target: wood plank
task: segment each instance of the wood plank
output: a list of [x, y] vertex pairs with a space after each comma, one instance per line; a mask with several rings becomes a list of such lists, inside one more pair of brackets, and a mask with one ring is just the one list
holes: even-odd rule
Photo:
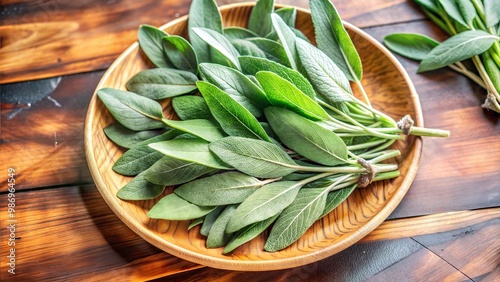
[[[150, 280], [200, 268], [201, 266], [178, 259], [154, 247], [135, 234], [114, 215], [93, 185], [77, 186], [16, 192], [16, 237], [21, 237], [16, 242], [16, 279], [25, 280], [71, 280], [100, 281], [114, 279]], [[383, 224], [364, 240], [343, 252], [320, 262], [286, 271], [276, 272], [248, 273], [244, 276], [261, 275], [262, 278], [286, 278], [301, 277], [332, 278], [332, 273], [347, 278], [352, 276], [354, 272], [362, 272], [356, 277], [370, 277], [421, 249], [421, 245], [414, 242], [410, 237], [459, 229], [449, 234], [460, 234], [460, 227], [470, 226], [474, 231], [469, 240], [499, 246], [488, 236], [498, 234], [490, 231], [498, 224], [500, 208], [473, 211], [468, 211], [388, 221]], [[3, 255], [8, 249], [5, 239], [9, 237], [8, 223], [5, 219], [0, 222], [0, 236], [3, 242], [0, 246]], [[217, 270], [211, 270], [207, 273], [199, 270], [179, 277], [203, 277], [196, 274], [205, 275], [225, 273], [222, 277], [242, 273]], [[0, 194], [0, 215], [7, 216], [7, 194]], [[0, 279], [6, 278], [7, 265], [1, 260]], [[363, 264], [355, 263], [361, 260], [370, 266], [365, 270], [359, 269]], [[378, 261], [382, 254], [386, 256], [386, 260]], [[488, 262], [492, 260], [491, 254], [484, 259]], [[450, 240], [456, 237], [448, 236]]]
[[[161, 251], [143, 240], [120, 221], [107, 206], [93, 185], [50, 189], [16, 193], [15, 234], [19, 239], [15, 241], [16, 269], [16, 281], [65, 280], [75, 280], [79, 277], [96, 279], [96, 277], [113, 279], [112, 272], [123, 279], [134, 278], [141, 280], [180, 271], [199, 267], [198, 265], [179, 259]], [[8, 278], [7, 265], [3, 255], [9, 250], [5, 239], [9, 237], [6, 220], [2, 220], [2, 228], [0, 232], [2, 256], [0, 271], [0, 280]], [[7, 194], [0, 195], [2, 205], [0, 211], [1, 216], [7, 215]]]
[[[2, 45], [0, 49], [0, 83], [8, 83], [104, 69], [136, 39], [138, 25], [143, 24], [159, 26], [187, 13], [191, 1], [165, 1], [161, 2], [149, 0], [145, 1], [78, 1], [56, 0], [42, 1], [12, 0], [2, 2], [2, 26], [0, 26], [0, 35], [2, 39]], [[411, 1], [399, 0], [393, 1], [375, 0], [360, 2], [354, 2], [346, 0], [333, 1], [344, 19], [358, 26], [363, 27], [420, 19], [424, 16], [418, 13], [415, 6]], [[276, 3], [308, 8], [308, 0], [278, 0]], [[219, 5], [234, 3], [234, 1], [217, 1]]]
[[[12, 118], [5, 118], [10, 111], [2, 107], [2, 118], [0, 122], [0, 140], [0, 154], [2, 161], [0, 165], [0, 171], [6, 172], [9, 167], [16, 169], [16, 189], [36, 188], [48, 186], [66, 185], [92, 182], [85, 157], [83, 141], [83, 129], [87, 109], [90, 98], [103, 72], [88, 73], [63, 77], [57, 87], [49, 96], [53, 101], [57, 101], [57, 105], [46, 97], [39, 101], [32, 103], [31, 107], [24, 109]], [[1, 187], [0, 191], [6, 191], [7, 174], [1, 173], [0, 178]], [[18, 99], [29, 99], [13, 93], [14, 97]], [[34, 83], [28, 87], [35, 90], [38, 84]]]

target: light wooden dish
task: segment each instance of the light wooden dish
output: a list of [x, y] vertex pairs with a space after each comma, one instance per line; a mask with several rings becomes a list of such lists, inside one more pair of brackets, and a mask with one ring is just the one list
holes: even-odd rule
[[[123, 201], [116, 197], [117, 191], [131, 179], [112, 172], [112, 166], [124, 151], [109, 141], [102, 129], [113, 122], [113, 118], [94, 93], [89, 105], [85, 128], [85, 143], [86, 155], [92, 176], [98, 189], [107, 203], [122, 221], [148, 242], [167, 252], [186, 260], [216, 268], [244, 271], [260, 271], [290, 268], [314, 262], [340, 252], [360, 240], [384, 221], [400, 202], [409, 188], [416, 174], [422, 148], [421, 138], [409, 137], [402, 141], [398, 141], [394, 146], [403, 153], [397, 160], [400, 167], [401, 176], [393, 180], [378, 182], [363, 189], [356, 189], [350, 197], [334, 211], [317, 222], [295, 243], [282, 251], [271, 253], [263, 251], [265, 238], [259, 237], [242, 246], [229, 255], [221, 255], [221, 249], [206, 249], [204, 237], [200, 235], [197, 227], [187, 232], [188, 221], [177, 221], [153, 220], [147, 217], [147, 212], [161, 197], [154, 200], [133, 202]], [[397, 119], [409, 114], [413, 117], [416, 125], [423, 126], [422, 115], [418, 96], [406, 72], [398, 62], [382, 45], [365, 33], [346, 22], [346, 27], [351, 35], [361, 57], [364, 69], [363, 83], [374, 107]], [[102, 78], [97, 88], [108, 87], [125, 89], [125, 84], [133, 75], [150, 66], [135, 43], [119, 56]], [[247, 3], [220, 7], [225, 26], [245, 26], [254, 3]], [[309, 38], [313, 40], [313, 29], [309, 11], [298, 9], [296, 26], [306, 34]], [[187, 35], [187, 17], [183, 17], [160, 27], [170, 34]], [[167, 101], [165, 111], [166, 118], [173, 115]], [[169, 188], [164, 193], [169, 193], [173, 190]]]

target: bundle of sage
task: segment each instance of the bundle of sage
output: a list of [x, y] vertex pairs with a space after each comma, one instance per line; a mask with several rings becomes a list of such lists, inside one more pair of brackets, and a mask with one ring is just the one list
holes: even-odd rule
[[[363, 102], [353, 95], [351, 81], [361, 87], [362, 67], [360, 58], [334, 6], [327, 0], [311, 0], [310, 5], [318, 48], [312, 45], [301, 31], [295, 28], [296, 7], [275, 9], [273, 0], [261, 0], [256, 3], [249, 18], [248, 28], [234, 27], [223, 28], [220, 12], [214, 0], [193, 0], [189, 14], [189, 41], [145, 24], [139, 28], [138, 42], [143, 52], [157, 68], [141, 71], [129, 80], [125, 91], [108, 88], [98, 90], [97, 95], [117, 122], [103, 129], [110, 140], [127, 149], [113, 166], [114, 172], [135, 177], [117, 193], [122, 200], [154, 199], [162, 195], [166, 186], [175, 186], [174, 192], [163, 197], [147, 212], [150, 218], [172, 220], [191, 220], [190, 228], [199, 225], [208, 248], [224, 247], [223, 253], [228, 253], [273, 226], [265, 244], [266, 251], [280, 251], [301, 237], [313, 223], [330, 212], [347, 198], [356, 187], [367, 187], [371, 182], [398, 177], [398, 165], [389, 160], [401, 154], [390, 146], [407, 135], [448, 137], [447, 131], [416, 127], [409, 116], [398, 122], [371, 106], [366, 95]], [[168, 98], [179, 120], [165, 118], [161, 102]]]
[[[393, 51], [401, 55], [420, 62], [418, 72], [424, 72], [439, 69], [447, 66], [456, 71], [468, 77], [486, 90], [486, 98], [482, 106], [487, 109], [500, 113], [500, 1], [496, 0], [415, 0], [427, 16], [451, 37], [441, 43], [422, 34], [406, 33], [396, 33], [386, 36], [384, 40], [386, 46]], [[470, 59], [476, 71], [470, 70], [462, 61]]]

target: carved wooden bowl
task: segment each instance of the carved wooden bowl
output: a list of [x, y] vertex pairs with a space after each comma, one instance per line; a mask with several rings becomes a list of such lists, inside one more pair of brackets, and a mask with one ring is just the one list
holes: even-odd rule
[[[221, 255], [221, 249], [206, 249], [205, 238], [199, 234], [199, 226], [187, 231], [189, 221], [172, 221], [149, 219], [146, 215], [148, 211], [161, 197], [154, 200], [142, 201], [123, 201], [116, 197], [117, 191], [132, 179], [118, 174], [112, 171], [112, 166], [124, 151], [110, 141], [103, 132], [103, 128], [113, 122], [113, 118], [94, 93], [89, 105], [85, 129], [85, 146], [87, 159], [92, 176], [98, 189], [109, 206], [124, 223], [148, 242], [165, 251], [180, 258], [211, 267], [224, 269], [246, 271], [261, 271], [282, 269], [296, 267], [317, 261], [337, 253], [349, 247], [365, 236], [383, 222], [401, 201], [409, 188], [416, 174], [422, 148], [421, 138], [409, 137], [393, 145], [403, 154], [396, 159], [400, 168], [401, 176], [395, 179], [374, 183], [366, 188], [355, 190], [348, 199], [332, 212], [317, 222], [295, 243], [281, 251], [271, 253], [263, 250], [265, 239], [262, 235], [240, 247], [228, 255]], [[409, 114], [413, 117], [416, 125], [423, 126], [421, 109], [418, 96], [406, 72], [398, 62], [381, 44], [359, 29], [345, 22], [345, 24], [362, 59], [364, 73], [362, 81], [374, 107], [397, 119]], [[97, 88], [108, 87], [125, 89], [125, 84], [133, 75], [150, 66], [138, 48], [138, 44], [134, 43], [116, 60], [104, 75]], [[224, 6], [220, 8], [225, 26], [246, 26], [253, 4], [249, 3]], [[313, 27], [309, 12], [298, 8], [296, 26], [313, 41]], [[162, 26], [167, 33], [187, 36], [187, 17], [185, 16]], [[167, 101], [165, 111], [165, 117], [174, 115]], [[169, 188], [164, 193], [169, 193], [173, 190]]]

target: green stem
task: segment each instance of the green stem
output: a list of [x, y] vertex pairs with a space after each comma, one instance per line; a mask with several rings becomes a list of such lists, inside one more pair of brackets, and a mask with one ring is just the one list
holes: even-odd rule
[[473, 55], [472, 60], [478, 70], [478, 71], [480, 75], [483, 79], [484, 80], [488, 90], [491, 94], [493, 94], [496, 99], [496, 100], [500, 101], [500, 95], [495, 88], [485, 69], [483, 64], [478, 56], [474, 56]]
[[365, 101], [367, 106], [371, 108], [372, 107], [367, 94], [362, 84], [361, 85], [361, 81], [357, 80], [355, 82], [358, 87], [360, 90], [362, 94], [363, 98]]
[[379, 140], [368, 142], [367, 142], [360, 144], [353, 145], [347, 146], [347, 148], [350, 152], [351, 151], [370, 148], [381, 144], [384, 143], [385, 143], [386, 139], [379, 139]]
[[391, 158], [393, 158], [401, 155], [401, 152], [398, 150], [389, 150], [388, 152], [370, 160], [369, 162], [375, 164]]
[[450, 132], [446, 130], [437, 129], [421, 128], [423, 127], [412, 126], [410, 130], [410, 135], [417, 136], [439, 137], [448, 137], [450, 136]]
[[486, 86], [481, 78], [474, 73], [468, 70], [461, 62], [458, 62], [454, 64], [447, 66], [454, 70], [466, 76], [472, 80], [480, 86], [485, 89], [487, 89]]

